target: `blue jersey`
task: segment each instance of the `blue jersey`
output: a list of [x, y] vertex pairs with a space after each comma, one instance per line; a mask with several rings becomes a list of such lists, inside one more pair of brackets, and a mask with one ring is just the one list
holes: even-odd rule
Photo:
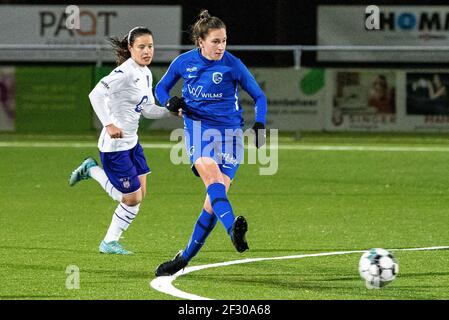
[[226, 51], [221, 60], [209, 60], [202, 56], [200, 49], [196, 48], [180, 55], [172, 62], [166, 73], [155, 87], [155, 96], [163, 106], [169, 99], [169, 92], [181, 77], [184, 81], [182, 94], [187, 106], [184, 116], [194, 120], [201, 121], [206, 125], [222, 128], [239, 128], [243, 126], [242, 108], [239, 102], [238, 93], [239, 85], [255, 100], [255, 121], [265, 124], [266, 120], [267, 102], [266, 97], [254, 78], [244, 64], [232, 54]]

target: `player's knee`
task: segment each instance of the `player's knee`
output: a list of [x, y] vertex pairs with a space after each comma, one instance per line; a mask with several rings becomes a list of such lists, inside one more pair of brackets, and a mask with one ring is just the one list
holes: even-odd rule
[[140, 191], [127, 195], [125, 195], [122, 200], [123, 203], [129, 206], [135, 206], [141, 203], [143, 199], [142, 194]]
[[210, 203], [211, 202], [206, 202], [203, 207], [203, 209], [209, 213], [209, 214], [213, 214], [213, 209]]
[[203, 181], [207, 186], [214, 183], [220, 183], [224, 184], [224, 181], [223, 176], [216, 162], [213, 160], [209, 158], [200, 158], [195, 162], [195, 166], [197, 170]]
[[208, 175], [204, 178], [206, 185], [210, 185], [215, 183], [219, 183], [224, 184], [224, 180], [221, 174], [210, 174], [212, 175]]
[[140, 200], [136, 199], [123, 199], [123, 203], [129, 206], [135, 206], [141, 203], [141, 198]]

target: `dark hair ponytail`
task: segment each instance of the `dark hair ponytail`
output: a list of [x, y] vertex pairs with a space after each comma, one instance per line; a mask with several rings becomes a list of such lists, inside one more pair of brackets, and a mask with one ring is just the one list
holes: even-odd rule
[[152, 32], [148, 28], [142, 27], [135, 27], [129, 31], [127, 35], [126, 35], [121, 39], [117, 37], [113, 37], [109, 39], [109, 43], [110, 42], [115, 52], [116, 60], [117, 65], [120, 65], [132, 56], [128, 48], [128, 44], [132, 46], [136, 38], [143, 35], [147, 34], [153, 36]]
[[191, 39], [196, 46], [199, 46], [199, 39], [205, 39], [208, 34], [210, 29], [226, 29], [226, 26], [222, 20], [217, 17], [213, 16], [212, 17], [209, 13], [207, 9], [201, 10], [197, 20], [194, 25], [191, 26]]

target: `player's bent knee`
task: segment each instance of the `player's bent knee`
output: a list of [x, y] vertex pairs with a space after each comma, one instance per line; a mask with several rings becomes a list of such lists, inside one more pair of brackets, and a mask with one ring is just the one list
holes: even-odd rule
[[124, 195], [122, 201], [125, 204], [129, 206], [135, 206], [141, 203], [143, 199], [143, 196], [141, 191], [139, 190], [135, 192], [130, 194]]
[[129, 206], [135, 206], [141, 203], [141, 200], [133, 199], [125, 199], [125, 198], [121, 201], [125, 204]]
[[206, 211], [210, 214], [214, 214], [212, 206], [211, 207], [210, 203], [206, 203], [208, 204], [204, 204], [203, 209]]
[[221, 174], [208, 174], [210, 175], [206, 175], [203, 179], [206, 185], [212, 185], [210, 184], [218, 183], [225, 184], [223, 177]]

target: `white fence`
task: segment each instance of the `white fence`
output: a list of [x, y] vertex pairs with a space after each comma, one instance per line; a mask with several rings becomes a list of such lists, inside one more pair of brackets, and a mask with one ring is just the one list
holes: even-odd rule
[[[105, 62], [110, 62], [114, 60], [113, 54], [110, 45], [105, 44], [91, 45], [18, 45], [0, 44], [0, 62], [27, 62], [31, 61], [42, 62], [95, 62], [97, 66], [101, 66]], [[449, 46], [327, 46], [305, 45], [229, 45], [226, 49], [230, 51], [279, 52], [292, 52], [292, 65], [296, 69], [301, 68], [301, 57], [303, 52], [320, 51], [334, 52], [345, 51], [362, 51], [371, 52], [375, 51], [384, 52], [425, 52], [431, 54], [435, 52], [449, 52]], [[192, 45], [156, 45], [156, 62], [158, 51], [169, 51], [175, 57], [178, 52], [192, 49]]]

